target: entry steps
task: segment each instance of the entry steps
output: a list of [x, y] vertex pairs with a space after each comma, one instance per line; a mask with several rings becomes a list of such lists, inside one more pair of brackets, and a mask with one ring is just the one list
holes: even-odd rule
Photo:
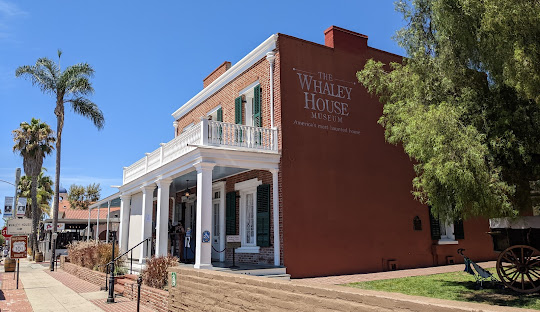
[[[290, 280], [290, 274], [286, 274], [286, 267], [281, 266], [250, 264], [237, 264], [238, 268], [231, 268], [232, 264], [231, 262], [212, 262], [213, 270], [235, 274], [240, 274], [258, 276], [286, 280]], [[140, 274], [146, 266], [146, 263], [139, 264], [138, 260], [134, 259], [133, 262], [132, 272], [130, 272], [130, 260], [128, 259], [122, 263], [122, 266], [127, 269], [127, 274]], [[193, 267], [193, 264], [178, 263], [181, 266]]]

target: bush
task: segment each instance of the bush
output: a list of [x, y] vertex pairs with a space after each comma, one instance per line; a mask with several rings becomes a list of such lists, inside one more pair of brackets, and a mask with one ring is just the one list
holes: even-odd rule
[[[89, 241], [79, 241], [68, 245], [68, 257], [71, 263], [90, 269], [105, 272], [107, 263], [112, 260], [112, 243], [105, 243], [91, 240]], [[118, 256], [118, 246], [115, 246], [115, 257]]]
[[163, 289], [168, 283], [168, 273], [167, 271], [169, 267], [178, 266], [178, 258], [169, 255], [167, 256], [155, 257], [148, 260], [145, 268], [142, 273], [143, 280], [143, 284], [154, 288]]

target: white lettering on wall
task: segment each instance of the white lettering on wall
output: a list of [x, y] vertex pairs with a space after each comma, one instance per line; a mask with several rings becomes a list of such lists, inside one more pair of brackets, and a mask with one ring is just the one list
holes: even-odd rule
[[343, 117], [349, 116], [349, 105], [346, 101], [351, 100], [351, 95], [352, 87], [349, 87], [335, 83], [332, 74], [319, 72], [316, 75], [303, 71], [297, 72], [300, 87], [304, 92], [304, 109], [310, 110], [310, 118], [326, 121], [341, 123], [343, 122]]

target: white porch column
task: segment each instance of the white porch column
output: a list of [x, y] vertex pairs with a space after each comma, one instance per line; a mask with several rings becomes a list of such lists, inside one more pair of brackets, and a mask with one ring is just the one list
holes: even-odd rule
[[109, 241], [109, 233], [110, 217], [110, 208], [111, 200], [109, 200], [108, 203], [107, 217], [106, 234], [106, 243], [110, 242]]
[[99, 218], [100, 210], [100, 206], [98, 205], [97, 209], [96, 226], [96, 241], [99, 241]]
[[[142, 209], [141, 234], [140, 241], [144, 240], [152, 235], [152, 230], [153, 196], [153, 192], [156, 186], [145, 186], [141, 187], [143, 195], [142, 205]], [[150, 255], [147, 249], [147, 246], [152, 243], [151, 239], [150, 242], [144, 243], [141, 245], [139, 259], [139, 263], [142, 264], [145, 258], [150, 257]]]
[[280, 264], [280, 232], [279, 211], [278, 176], [279, 170], [270, 170], [273, 179], [272, 190], [273, 215], [273, 225], [274, 247], [274, 265], [279, 266]]
[[158, 187], [157, 196], [157, 205], [156, 228], [156, 257], [163, 256], [167, 256], [168, 232], [169, 208], [169, 187], [173, 179], [167, 178], [156, 181]]
[[[211, 163], [200, 162], [194, 165], [197, 171], [197, 190], [196, 225], [196, 233], [195, 237], [196, 241], [195, 259], [195, 263], [194, 267], [198, 269], [212, 269], [211, 258], [212, 220], [212, 171], [215, 164]], [[203, 233], [206, 231], [210, 232], [210, 236], [208, 242], [203, 242]]]
[[129, 226], [130, 218], [130, 205], [131, 195], [121, 195], [120, 198], [121, 198], [120, 221], [118, 240], [118, 242], [120, 249], [120, 253], [126, 252], [128, 249]]
[[91, 240], [90, 239], [90, 227], [91, 223], [90, 225], [91, 213], [91, 208], [88, 208], [88, 217], [87, 234], [87, 241]]

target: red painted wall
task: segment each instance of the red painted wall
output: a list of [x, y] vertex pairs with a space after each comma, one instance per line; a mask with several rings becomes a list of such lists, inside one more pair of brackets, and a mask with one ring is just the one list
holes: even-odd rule
[[[357, 82], [355, 74], [370, 57], [384, 62], [400, 61], [401, 57], [368, 47], [367, 37], [337, 28], [326, 30], [326, 46], [280, 34], [278, 44], [281, 60], [280, 64], [282, 137], [283, 262], [292, 277], [321, 276], [387, 270], [389, 260], [396, 260], [399, 268], [420, 267], [446, 263], [446, 256], [454, 256], [457, 261], [461, 260], [456, 253], [456, 248], [466, 248], [472, 260], [485, 260], [494, 258], [486, 220], [465, 221], [465, 238], [458, 245], [438, 246], [431, 239], [427, 207], [414, 200], [411, 191], [414, 174], [412, 163], [401, 147], [388, 144], [384, 139], [384, 129], [376, 123], [382, 112], [382, 105]], [[334, 102], [330, 122], [312, 117], [312, 99]], [[413, 219], [416, 215], [422, 220], [422, 231], [413, 231]], [[309, 91], [300, 84], [299, 76], [312, 80]], [[321, 81], [316, 93], [313, 89], [313, 80]], [[308, 92], [308, 109], [306, 109], [306, 92]], [[341, 116], [341, 122], [332, 120]]]

